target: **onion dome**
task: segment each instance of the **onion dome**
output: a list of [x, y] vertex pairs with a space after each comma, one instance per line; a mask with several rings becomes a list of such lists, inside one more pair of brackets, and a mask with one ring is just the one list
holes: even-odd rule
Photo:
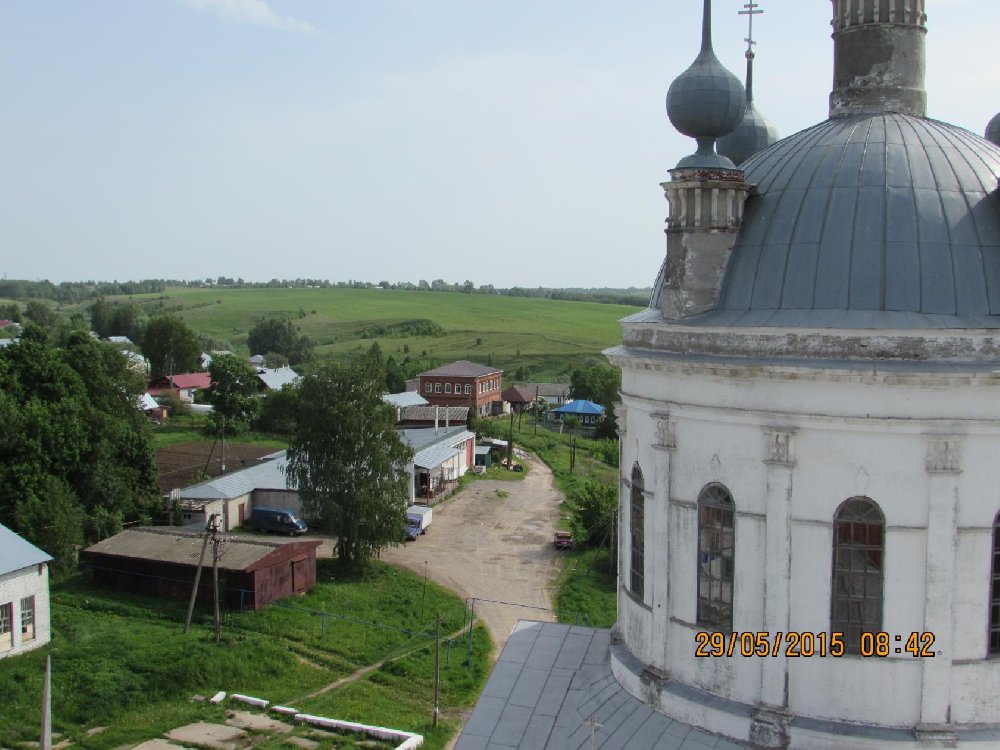
[[691, 66], [672, 83], [666, 96], [666, 107], [670, 121], [679, 132], [697, 140], [698, 148], [696, 153], [681, 160], [677, 168], [698, 168], [735, 169], [733, 161], [715, 152], [715, 141], [731, 132], [740, 124], [746, 110], [746, 93], [740, 80], [724, 67], [713, 52], [711, 34], [711, 0], [704, 0], [703, 30], [701, 51]]
[[735, 130], [718, 141], [718, 152], [732, 160], [733, 164], [740, 165], [754, 155], [768, 148], [779, 140], [777, 128], [755, 108], [753, 101], [753, 65], [754, 53], [749, 49], [746, 54], [747, 64], [746, 98], [747, 104], [746, 112], [742, 121]]
[[997, 114], [992, 118], [987, 126], [985, 133], [985, 138], [993, 144], [1000, 146], [1000, 114]]

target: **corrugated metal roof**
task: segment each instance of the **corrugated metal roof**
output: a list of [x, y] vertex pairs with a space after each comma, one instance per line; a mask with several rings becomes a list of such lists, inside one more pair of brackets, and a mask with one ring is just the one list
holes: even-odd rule
[[400, 416], [401, 421], [422, 422], [431, 422], [437, 418], [440, 425], [444, 426], [446, 422], [450, 425], [460, 424], [464, 426], [468, 419], [469, 407], [447, 406], [409, 406], [402, 409]]
[[[186, 565], [196, 565], [200, 556], [203, 537], [201, 533], [162, 528], [140, 528], [126, 530], [87, 548], [84, 552]], [[282, 546], [281, 542], [264, 541], [236, 535], [223, 535], [219, 558], [219, 567], [224, 570], [237, 571], [246, 570]], [[303, 542], [319, 546], [319, 542]]]
[[47, 562], [53, 559], [50, 555], [35, 546], [5, 526], [0, 525], [0, 576]]
[[428, 401], [416, 391], [404, 391], [404, 392], [392, 394], [384, 394], [382, 397], [383, 401], [397, 407], [426, 406]]

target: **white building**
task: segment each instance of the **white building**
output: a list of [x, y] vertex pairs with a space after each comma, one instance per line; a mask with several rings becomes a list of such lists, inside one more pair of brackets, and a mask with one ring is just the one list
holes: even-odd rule
[[12, 656], [43, 646], [50, 641], [50, 620], [48, 574], [48, 562], [53, 558], [4, 526], [0, 524], [0, 658]]
[[996, 461], [1000, 444], [1000, 148], [964, 129], [926, 118], [923, 86], [924, 0], [834, 0], [835, 83], [829, 120], [779, 142], [735, 168], [710, 145], [740, 120], [733, 86], [707, 44], [695, 65], [671, 87], [667, 110], [678, 129], [699, 140], [699, 153], [683, 159], [664, 186], [670, 206], [666, 259], [648, 310], [623, 321], [623, 345], [607, 353], [622, 370], [619, 603], [611, 669], [626, 690], [675, 720], [760, 748], [999, 747], [1000, 743], [1000, 494]]

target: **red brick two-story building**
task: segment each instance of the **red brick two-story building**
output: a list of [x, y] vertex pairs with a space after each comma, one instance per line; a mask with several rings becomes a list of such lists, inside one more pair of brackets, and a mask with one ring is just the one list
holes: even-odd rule
[[496, 368], [479, 364], [464, 360], [460, 360], [432, 370], [419, 374], [419, 392], [431, 405], [450, 406], [469, 406], [471, 415], [485, 416], [492, 413], [494, 402], [501, 403], [501, 387], [502, 371]]

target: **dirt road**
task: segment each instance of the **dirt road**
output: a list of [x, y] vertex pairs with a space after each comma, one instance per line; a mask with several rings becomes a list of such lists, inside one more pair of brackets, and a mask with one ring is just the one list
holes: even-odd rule
[[515, 606], [475, 601], [476, 615], [484, 621], [492, 636], [497, 655], [519, 618], [553, 621], [551, 592], [558, 569], [558, 557], [552, 545], [552, 532], [560, 514], [561, 494], [554, 488], [551, 471], [532, 455], [526, 459], [529, 471], [523, 481], [477, 481], [445, 503], [435, 506], [432, 527], [416, 541], [383, 552], [382, 560], [405, 567], [454, 591], [461, 596], [515, 603], [528, 606]]

